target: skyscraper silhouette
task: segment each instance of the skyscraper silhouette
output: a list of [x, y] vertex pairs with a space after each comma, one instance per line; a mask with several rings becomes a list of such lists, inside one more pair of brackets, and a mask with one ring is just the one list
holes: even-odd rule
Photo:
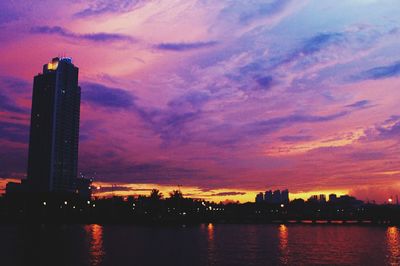
[[58, 58], [58, 57], [43, 66], [43, 72], [34, 77], [32, 104], [27, 179], [30, 190], [34, 192], [72, 192], [76, 189], [78, 158], [79, 126], [80, 112], [80, 102], [81, 90], [78, 84], [78, 68], [72, 64], [71, 58]]

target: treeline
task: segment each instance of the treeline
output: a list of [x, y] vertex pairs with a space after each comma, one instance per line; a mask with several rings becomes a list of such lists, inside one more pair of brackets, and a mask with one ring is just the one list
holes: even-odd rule
[[113, 223], [160, 224], [221, 223], [260, 223], [308, 221], [314, 222], [321, 221], [329, 222], [334, 221], [367, 221], [372, 223], [395, 224], [400, 224], [400, 208], [396, 205], [385, 205], [365, 204], [351, 197], [338, 202], [306, 202], [302, 200], [294, 200], [286, 204], [273, 204], [264, 202], [256, 203], [238, 203], [220, 204], [197, 199], [187, 198], [178, 190], [173, 191], [165, 198], [158, 190], [154, 189], [149, 196], [129, 197], [119, 197], [92, 199], [83, 199], [73, 194], [34, 194], [14, 195], [0, 198], [0, 221], [4, 223]]

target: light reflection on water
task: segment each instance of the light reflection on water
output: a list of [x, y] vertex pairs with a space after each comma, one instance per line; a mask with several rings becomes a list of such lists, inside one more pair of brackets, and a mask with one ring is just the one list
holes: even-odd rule
[[101, 265], [103, 258], [105, 254], [103, 246], [103, 228], [101, 225], [95, 224], [91, 224], [93, 225], [87, 225], [85, 226], [85, 230], [87, 233], [89, 241], [89, 247], [90, 265], [94, 266]]
[[289, 263], [289, 259], [288, 238], [288, 228], [286, 225], [282, 224], [279, 227], [279, 245], [280, 257], [280, 261], [283, 265], [287, 265]]
[[[216, 249], [214, 241], [214, 225], [211, 223], [210, 223], [206, 226], [207, 240], [207, 253], [208, 263], [209, 265], [213, 265], [216, 263], [215, 252]], [[206, 225], [201, 225], [204, 226]]]
[[214, 225], [211, 223], [209, 223], [207, 227], [208, 237], [209, 242], [212, 243], [213, 243], [214, 237]]
[[400, 265], [400, 235], [399, 230], [396, 226], [392, 226], [387, 228], [386, 234], [388, 249], [388, 264], [393, 265]]

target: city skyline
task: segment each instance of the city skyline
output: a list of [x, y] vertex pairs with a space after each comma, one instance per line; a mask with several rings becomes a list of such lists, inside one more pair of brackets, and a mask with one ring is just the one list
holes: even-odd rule
[[256, 194], [267, 189], [288, 188], [291, 195], [305, 199], [312, 195], [349, 194], [361, 199], [382, 202], [398, 194], [400, 171], [400, 113], [397, 106], [400, 99], [400, 56], [397, 50], [400, 31], [398, 17], [400, 6], [394, 1], [352, 0], [342, 4], [335, 1], [268, 1], [235, 2], [177, 1], [98, 1], [65, 3], [61, 1], [20, 1], [0, 3], [0, 32], [0, 50], [3, 56], [0, 62], [0, 139], [1, 183], [26, 177], [28, 153], [30, 105], [32, 94], [32, 79], [43, 62], [60, 54], [71, 56], [80, 68], [80, 84], [82, 88], [81, 127], [79, 155], [79, 171], [95, 179], [99, 195], [119, 194], [146, 194], [153, 188], [159, 188], [165, 194], [179, 187], [187, 196], [219, 201], [230, 200], [253, 201]]

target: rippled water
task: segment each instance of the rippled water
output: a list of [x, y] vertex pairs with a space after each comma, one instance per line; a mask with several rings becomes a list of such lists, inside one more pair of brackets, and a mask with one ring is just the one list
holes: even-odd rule
[[400, 265], [400, 230], [396, 227], [383, 227], [347, 225], [216, 225], [209, 224], [196, 226], [157, 227], [108, 225], [73, 225], [57, 226], [53, 225], [31, 226], [0, 226], [0, 265], [144, 265]]

